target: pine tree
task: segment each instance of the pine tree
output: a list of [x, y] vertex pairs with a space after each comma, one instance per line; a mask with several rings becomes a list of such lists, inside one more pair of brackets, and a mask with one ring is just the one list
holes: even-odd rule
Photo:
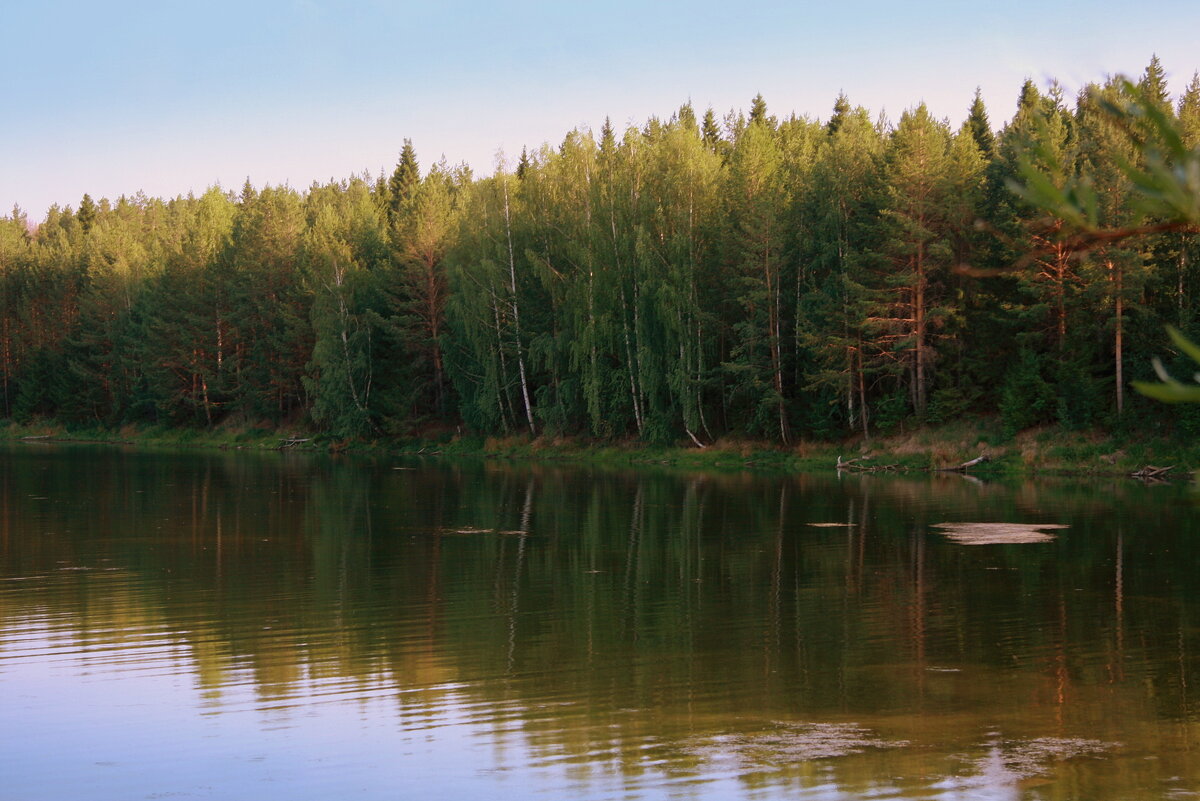
[[232, 376], [235, 407], [248, 418], [282, 422], [308, 407], [310, 401], [302, 379], [312, 354], [311, 291], [304, 284], [302, 269], [302, 250], [306, 228], [310, 226], [300, 194], [284, 187], [265, 187], [260, 191], [243, 192], [233, 219], [228, 254], [218, 262], [230, 277], [228, 325], [230, 342], [223, 347], [222, 370]]
[[398, 285], [391, 288], [391, 299], [397, 313], [392, 319], [393, 328], [409, 358], [410, 371], [408, 384], [413, 397], [411, 413], [417, 417], [430, 414], [442, 417], [447, 410], [449, 385], [445, 372], [442, 341], [445, 328], [446, 283], [443, 261], [452, 244], [457, 224], [453, 198], [452, 177], [444, 162], [433, 166], [413, 192], [397, 232]]
[[893, 266], [884, 283], [888, 297], [872, 323], [880, 356], [904, 354], [909, 377], [913, 411], [922, 417], [927, 409], [929, 387], [936, 354], [932, 344], [934, 329], [941, 327], [954, 311], [946, 305], [944, 274], [953, 254], [948, 226], [949, 208], [959, 187], [954, 185], [949, 155], [951, 138], [945, 125], [934, 120], [923, 103], [914, 110], [905, 112], [891, 141], [886, 174], [888, 200], [883, 212], [888, 226], [888, 249]]
[[[1107, 108], [1120, 103], [1124, 85], [1112, 78], [1104, 87], [1090, 86], [1082, 93], [1077, 109], [1079, 144], [1079, 171], [1090, 184], [1097, 197], [1098, 224], [1108, 228], [1132, 227], [1139, 215], [1133, 204], [1133, 185], [1118, 165], [1137, 163], [1139, 156], [1125, 130], [1115, 123]], [[1093, 249], [1085, 263], [1090, 277], [1087, 288], [1095, 297], [1094, 306], [1111, 308], [1110, 327], [1112, 334], [1113, 369], [1116, 412], [1121, 415], [1125, 406], [1126, 312], [1136, 306], [1149, 277], [1140, 253], [1115, 243]], [[1155, 57], [1147, 69], [1140, 89], [1148, 100], [1170, 112], [1161, 66]]]
[[817, 400], [813, 413], [814, 427], [832, 434], [848, 429], [870, 433], [870, 392], [878, 366], [867, 357], [865, 326], [877, 293], [868, 285], [870, 272], [878, 266], [883, 231], [878, 223], [882, 194], [882, 138], [862, 107], [847, 112], [817, 154], [810, 187], [805, 199], [812, 235], [804, 253], [810, 266], [809, 290], [801, 300], [806, 323], [802, 339], [814, 362], [805, 375], [807, 391]]
[[[1061, 358], [1065, 355], [1070, 314], [1080, 283], [1074, 254], [1062, 238], [1063, 225], [1061, 220], [1049, 219], [1023, 206], [1018, 210], [1034, 258], [1030, 269], [1023, 272], [1020, 278], [1039, 303], [1032, 311], [1042, 308], [1049, 312], [1045, 327], [1049, 340]], [[1025, 159], [1054, 186], [1065, 187], [1075, 172], [1077, 144], [1072, 128], [1061, 109], [1048, 101], [1026, 106], [1024, 99], [1010, 127], [1006, 145], [1011, 148], [1013, 162]], [[1014, 166], [1008, 173], [1015, 176], [1020, 170]]]

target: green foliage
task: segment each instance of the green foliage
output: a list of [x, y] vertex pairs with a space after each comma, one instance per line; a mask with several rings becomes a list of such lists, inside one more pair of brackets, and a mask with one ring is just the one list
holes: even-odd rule
[[1041, 362], [1033, 351], [1024, 348], [1020, 353], [1016, 362], [1009, 369], [1001, 388], [999, 410], [1002, 420], [1004, 437], [1010, 438], [1020, 431], [1037, 424], [1049, 422], [1057, 410], [1053, 387], [1042, 375]]
[[[1140, 392], [1155, 399], [1170, 403], [1193, 403], [1200, 402], [1200, 384], [1185, 384], [1172, 377], [1165, 369], [1159, 359], [1155, 357], [1154, 362], [1155, 370], [1161, 380], [1161, 384], [1142, 381], [1134, 382], [1135, 388]], [[1167, 326], [1167, 332], [1173, 343], [1200, 368], [1200, 347], [1192, 342], [1173, 326]], [[1192, 377], [1200, 383], [1200, 372]]]
[[1100, 410], [1100, 399], [1103, 395], [1095, 380], [1081, 363], [1071, 360], [1062, 364], [1057, 371], [1055, 386], [1055, 419], [1061, 427], [1067, 430], [1082, 430], [1090, 427], [1095, 423]]
[[[1161, 324], [1174, 323], [1194, 337], [1200, 327], [1200, 248], [1195, 240], [1200, 182], [1200, 76], [1173, 103], [1156, 60], [1136, 86], [1119, 78], [1086, 88], [1070, 108], [1060, 88], [1023, 85], [1011, 122], [994, 132], [978, 92], [957, 132], [918, 104], [893, 126], [839, 95], [827, 122], [769, 115], [762, 97], [723, 118], [682, 105], [675, 113], [620, 130], [571, 130], [558, 145], [523, 149], [519, 162], [481, 178], [439, 162], [423, 175], [406, 139], [394, 172], [309, 187], [252, 187], [163, 200], [137, 196], [51, 209], [35, 231], [18, 208], [0, 222], [0, 418], [49, 416], [87, 426], [135, 422], [194, 427], [309, 424], [338, 439], [466, 430], [478, 435], [583, 436], [698, 446], [746, 436], [787, 444], [999, 412], [1008, 433], [1052, 420], [1067, 428], [1131, 425], [1129, 417], [1165, 426], [1178, 417], [1124, 399], [1126, 376], [1147, 380]], [[1154, 392], [1190, 399], [1192, 384], [1165, 379]]]

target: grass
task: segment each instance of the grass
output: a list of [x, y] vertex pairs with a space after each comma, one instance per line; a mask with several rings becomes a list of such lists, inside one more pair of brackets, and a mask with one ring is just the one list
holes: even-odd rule
[[895, 466], [896, 470], [918, 471], [950, 468], [985, 454], [989, 460], [970, 469], [974, 474], [1021, 476], [1042, 474], [1127, 475], [1148, 465], [1175, 466], [1174, 475], [1184, 475], [1194, 466], [1200, 466], [1200, 447], [1186, 440], [1118, 435], [1101, 431], [1068, 431], [1051, 427], [1031, 429], [1005, 440], [998, 419], [980, 418], [865, 440], [859, 437], [836, 442], [806, 441], [789, 446], [729, 438], [707, 447], [649, 445], [633, 440], [595, 440], [573, 437], [478, 437], [448, 431], [422, 439], [386, 438], [348, 441], [299, 429], [227, 424], [210, 429], [172, 428], [164, 426], [68, 427], [48, 420], [0, 427], [0, 441], [35, 437], [59, 441], [127, 443], [150, 447], [280, 450], [292, 439], [304, 439], [287, 447], [298, 450], [362, 453], [374, 455], [469, 456], [494, 459], [625, 466], [664, 465], [687, 469], [807, 472], [834, 469], [838, 459], [859, 458], [864, 466]]

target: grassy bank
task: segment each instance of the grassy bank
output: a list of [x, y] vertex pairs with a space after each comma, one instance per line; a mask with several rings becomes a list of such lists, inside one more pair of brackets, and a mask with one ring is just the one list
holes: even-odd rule
[[1128, 475], [1149, 466], [1174, 466], [1171, 475], [1179, 478], [1200, 466], [1200, 445], [1187, 441], [1116, 435], [1098, 431], [1068, 431], [1052, 428], [1033, 429], [1005, 439], [996, 420], [979, 419], [864, 441], [861, 437], [838, 442], [804, 442], [788, 447], [749, 441], [720, 441], [706, 448], [649, 446], [635, 441], [600, 441], [577, 438], [487, 438], [451, 435], [424, 439], [339, 440], [304, 430], [225, 426], [212, 429], [183, 429], [162, 427], [68, 428], [53, 422], [0, 426], [0, 439], [119, 443], [148, 447], [277, 450], [283, 449], [370, 454], [378, 457], [407, 456], [454, 456], [609, 465], [668, 465], [688, 469], [790, 471], [834, 470], [840, 460], [855, 460], [851, 469], [909, 471], [943, 470], [983, 456], [987, 460], [970, 468], [977, 475]]

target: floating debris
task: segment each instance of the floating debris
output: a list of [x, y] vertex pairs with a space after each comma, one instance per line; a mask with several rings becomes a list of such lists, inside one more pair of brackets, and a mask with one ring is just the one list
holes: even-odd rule
[[442, 534], [447, 534], [470, 535], [495, 533], [496, 529], [486, 528], [468, 527], [448, 527], [437, 529], [435, 533]]
[[1055, 535], [1047, 532], [1069, 528], [1063, 524], [985, 523], [944, 523], [933, 525], [946, 537], [952, 541], [963, 545], [1025, 544], [1046, 543], [1054, 540]]
[[1163, 467], [1159, 467], [1151, 465], [1146, 465], [1138, 471], [1131, 473], [1131, 477], [1142, 479], [1163, 479], [1174, 469], [1174, 465]]
[[1083, 757], [1098, 757], [1115, 748], [1121, 744], [1082, 738], [1058, 738], [1048, 737], [1007, 743], [993, 742], [984, 755], [972, 758], [964, 755], [959, 758], [971, 765], [969, 774], [948, 777], [932, 786], [937, 789], [955, 791], [955, 797], [973, 798], [978, 797], [1017, 797], [1017, 792], [1053, 782], [1053, 768], [1056, 763]]
[[1086, 756], [1097, 756], [1119, 746], [1119, 743], [1108, 743], [1093, 739], [1044, 737], [1017, 743], [1010, 747], [1005, 755], [1005, 763], [1015, 771], [1027, 776], [1037, 775], [1045, 771], [1048, 763], [1068, 760]]
[[814, 522], [812, 523], [807, 523], [808, 526], [822, 528], [851, 527], [855, 524], [843, 522]]
[[733, 762], [738, 770], [788, 767], [799, 762], [835, 758], [860, 753], [868, 749], [884, 749], [905, 747], [910, 743], [902, 740], [886, 740], [866, 728], [854, 723], [777, 723], [760, 732], [717, 735], [698, 742], [689, 749], [693, 755], [712, 762]]

